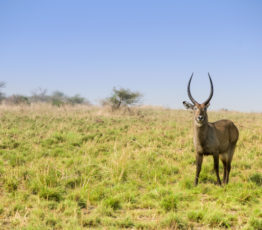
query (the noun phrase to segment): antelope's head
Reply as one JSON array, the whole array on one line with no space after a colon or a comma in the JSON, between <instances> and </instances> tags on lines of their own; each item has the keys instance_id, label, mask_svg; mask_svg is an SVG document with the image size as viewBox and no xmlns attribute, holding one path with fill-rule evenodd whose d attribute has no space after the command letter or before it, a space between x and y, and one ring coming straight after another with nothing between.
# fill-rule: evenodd
<instances>
[{"instance_id":1,"label":"antelope's head","mask_svg":"<svg viewBox=\"0 0 262 230\"><path fill-rule=\"evenodd\" d=\"M194 116L195 124L200 127L201 126L205 123L208 122L207 109L208 108L210 104L209 103L212 98L213 94L213 84L209 72L208 74L210 82L211 87L211 91L209 96L207 100L203 103L201 104L199 103L192 97L190 89L190 86L193 75L193 72L188 83L187 91L188 93L189 98L193 104L189 103L190 102L183 101L183 103L187 110L188 109L192 109L194 113Z\"/></svg>"}]
</instances>

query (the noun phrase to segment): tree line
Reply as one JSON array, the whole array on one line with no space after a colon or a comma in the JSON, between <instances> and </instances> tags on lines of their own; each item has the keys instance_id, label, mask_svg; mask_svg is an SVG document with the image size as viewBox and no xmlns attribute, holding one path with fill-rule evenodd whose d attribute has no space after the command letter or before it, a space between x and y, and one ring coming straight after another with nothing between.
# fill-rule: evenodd
<instances>
[{"instance_id":1,"label":"tree line","mask_svg":"<svg viewBox=\"0 0 262 230\"><path fill-rule=\"evenodd\" d=\"M77 94L73 96L69 96L64 93L60 91L56 91L50 94L48 94L46 89L42 89L40 88L36 90L29 96L18 94L14 94L10 96L5 96L2 89L6 86L5 82L0 82L0 102L5 104L16 105L22 104L29 105L32 103L47 103L51 104L55 106L72 105L82 104L83 105L91 105L90 101L81 95ZM102 106L110 106L113 110L117 110L124 107L129 109L129 107L140 103L143 96L140 92L136 91L131 91L130 89L120 88L118 89L114 87L110 96L102 100L101 103Z\"/></svg>"}]
</instances>

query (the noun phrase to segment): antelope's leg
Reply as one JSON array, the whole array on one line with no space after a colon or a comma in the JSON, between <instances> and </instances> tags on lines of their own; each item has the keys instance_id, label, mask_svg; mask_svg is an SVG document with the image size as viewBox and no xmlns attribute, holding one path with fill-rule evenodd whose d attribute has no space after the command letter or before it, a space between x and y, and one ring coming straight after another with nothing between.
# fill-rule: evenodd
<instances>
[{"instance_id":1,"label":"antelope's leg","mask_svg":"<svg viewBox=\"0 0 262 230\"><path fill-rule=\"evenodd\" d=\"M198 154L197 152L196 157L196 174L195 181L195 185L198 185L198 181L200 172L201 170L203 160L203 156L202 154Z\"/></svg>"},{"instance_id":2,"label":"antelope's leg","mask_svg":"<svg viewBox=\"0 0 262 230\"><path fill-rule=\"evenodd\" d=\"M222 160L224 169L223 180L224 185L226 183L227 169L226 161Z\"/></svg>"},{"instance_id":3,"label":"antelope's leg","mask_svg":"<svg viewBox=\"0 0 262 230\"><path fill-rule=\"evenodd\" d=\"M231 162L229 162L227 163L227 167L226 180L226 184L228 184L229 180L229 176L231 168Z\"/></svg>"},{"instance_id":4,"label":"antelope's leg","mask_svg":"<svg viewBox=\"0 0 262 230\"><path fill-rule=\"evenodd\" d=\"M229 177L231 169L231 164L234 153L236 143L230 148L229 152L228 156L229 155L227 163L227 168L226 179L226 183L227 185L229 181Z\"/></svg>"},{"instance_id":5,"label":"antelope's leg","mask_svg":"<svg viewBox=\"0 0 262 230\"><path fill-rule=\"evenodd\" d=\"M217 178L217 182L220 186L221 185L221 181L219 175L219 158L218 154L214 154L213 158L214 156L214 169L216 173Z\"/></svg>"},{"instance_id":6,"label":"antelope's leg","mask_svg":"<svg viewBox=\"0 0 262 230\"><path fill-rule=\"evenodd\" d=\"M223 153L219 155L220 158L223 163L224 170L223 179L223 183L226 184L227 176L227 168L228 156L227 158L228 154L227 152L225 153Z\"/></svg>"}]
</instances>

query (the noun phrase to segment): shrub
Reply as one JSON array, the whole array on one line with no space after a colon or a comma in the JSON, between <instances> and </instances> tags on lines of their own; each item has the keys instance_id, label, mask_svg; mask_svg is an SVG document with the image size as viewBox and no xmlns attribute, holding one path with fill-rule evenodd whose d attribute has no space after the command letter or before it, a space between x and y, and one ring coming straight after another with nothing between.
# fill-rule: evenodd
<instances>
[{"instance_id":1,"label":"shrub","mask_svg":"<svg viewBox=\"0 0 262 230\"><path fill-rule=\"evenodd\" d=\"M253 218L249 221L249 225L253 228L252 229L258 230L262 230L262 220L260 219Z\"/></svg>"},{"instance_id":2,"label":"shrub","mask_svg":"<svg viewBox=\"0 0 262 230\"><path fill-rule=\"evenodd\" d=\"M21 104L28 105L30 104L29 98L25 96L21 95L13 95L9 97L5 100L7 104L17 105Z\"/></svg>"},{"instance_id":3,"label":"shrub","mask_svg":"<svg viewBox=\"0 0 262 230\"><path fill-rule=\"evenodd\" d=\"M142 96L142 94L138 92L132 92L131 90L122 88L119 89L113 88L113 92L112 96L106 99L101 103L105 105L108 104L109 104L113 110L119 109L120 107L125 106L133 105L137 103L141 100Z\"/></svg>"},{"instance_id":4,"label":"shrub","mask_svg":"<svg viewBox=\"0 0 262 230\"><path fill-rule=\"evenodd\" d=\"M5 100L5 97L4 92L3 94L0 90L0 100L1 102L4 98ZM0 89L5 87L5 82L0 82Z\"/></svg>"},{"instance_id":5,"label":"shrub","mask_svg":"<svg viewBox=\"0 0 262 230\"><path fill-rule=\"evenodd\" d=\"M203 220L204 215L203 211L190 211L188 214L188 219L192 221L199 222Z\"/></svg>"},{"instance_id":6,"label":"shrub","mask_svg":"<svg viewBox=\"0 0 262 230\"><path fill-rule=\"evenodd\" d=\"M29 99L33 102L48 102L50 100L50 96L47 95L47 91L46 89L38 88L37 90L33 92L31 98Z\"/></svg>"},{"instance_id":7,"label":"shrub","mask_svg":"<svg viewBox=\"0 0 262 230\"><path fill-rule=\"evenodd\" d=\"M172 211L176 209L177 209L178 198L173 194L169 194L171 195L168 195L162 199L161 203L161 207L166 211L169 212L167 211Z\"/></svg>"},{"instance_id":8,"label":"shrub","mask_svg":"<svg viewBox=\"0 0 262 230\"><path fill-rule=\"evenodd\" d=\"M80 96L81 95L76 94L78 95L76 95L72 97L68 97L68 99L67 99L69 103L73 105L78 104L83 104L85 102L85 98Z\"/></svg>"},{"instance_id":9,"label":"shrub","mask_svg":"<svg viewBox=\"0 0 262 230\"><path fill-rule=\"evenodd\" d=\"M110 207L114 210L121 209L121 204L119 200L115 198L107 198L109 199L105 200L105 205L108 207Z\"/></svg>"},{"instance_id":10,"label":"shrub","mask_svg":"<svg viewBox=\"0 0 262 230\"><path fill-rule=\"evenodd\" d=\"M164 227L168 227L168 229L188 229L188 226L186 222L180 217L177 214L171 213L169 215L165 217L166 218L161 221L161 226Z\"/></svg>"},{"instance_id":11,"label":"shrub","mask_svg":"<svg viewBox=\"0 0 262 230\"><path fill-rule=\"evenodd\" d=\"M47 200L51 200L59 202L63 199L63 191L59 188L58 187L54 188L45 187L41 187L39 193L40 198L43 198Z\"/></svg>"},{"instance_id":12,"label":"shrub","mask_svg":"<svg viewBox=\"0 0 262 230\"><path fill-rule=\"evenodd\" d=\"M101 219L97 216L92 216L90 217L84 218L82 221L83 228L84 227L95 227L99 226L100 222L101 224Z\"/></svg>"},{"instance_id":13,"label":"shrub","mask_svg":"<svg viewBox=\"0 0 262 230\"><path fill-rule=\"evenodd\" d=\"M52 105L60 107L58 106L60 106L64 105L66 102L66 95L63 93L59 91L55 91L50 97Z\"/></svg>"},{"instance_id":14,"label":"shrub","mask_svg":"<svg viewBox=\"0 0 262 230\"><path fill-rule=\"evenodd\" d=\"M248 178L252 181L252 182L259 186L261 186L262 184L262 174L260 173L256 173L252 175Z\"/></svg>"}]
</instances>

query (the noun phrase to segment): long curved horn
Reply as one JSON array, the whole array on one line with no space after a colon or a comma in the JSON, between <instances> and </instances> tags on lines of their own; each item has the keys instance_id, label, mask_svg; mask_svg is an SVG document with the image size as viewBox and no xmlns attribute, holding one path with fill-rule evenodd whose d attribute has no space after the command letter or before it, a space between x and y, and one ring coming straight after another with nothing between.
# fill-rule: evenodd
<instances>
[{"instance_id":1,"label":"long curved horn","mask_svg":"<svg viewBox=\"0 0 262 230\"><path fill-rule=\"evenodd\" d=\"M209 78L211 87L211 91L209 97L203 104L207 105L210 101L212 99L214 88L213 90L213 85L211 77L209 73L208 74Z\"/></svg>"},{"instance_id":2,"label":"long curved horn","mask_svg":"<svg viewBox=\"0 0 262 230\"><path fill-rule=\"evenodd\" d=\"M188 92L188 96L194 105L196 104L200 104L192 97L191 93L190 88L191 81L194 73L193 72L188 83L187 92Z\"/></svg>"}]
</instances>

